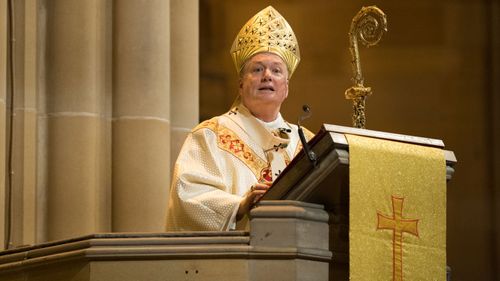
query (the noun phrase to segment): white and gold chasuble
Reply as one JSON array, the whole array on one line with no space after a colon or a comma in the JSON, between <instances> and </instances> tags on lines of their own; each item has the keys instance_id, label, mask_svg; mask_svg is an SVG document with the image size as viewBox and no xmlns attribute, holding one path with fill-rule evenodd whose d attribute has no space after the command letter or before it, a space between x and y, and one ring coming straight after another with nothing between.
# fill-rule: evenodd
<instances>
[{"instance_id":1,"label":"white and gold chasuble","mask_svg":"<svg viewBox=\"0 0 500 281\"><path fill-rule=\"evenodd\" d=\"M302 147L298 136L297 126L284 121L280 114L276 120L269 123L265 123L254 117L241 103L225 114L200 123L188 136L181 150L174 169L173 179L170 192L169 208L167 218L167 231L218 231L234 229L236 225L236 215L240 202L253 184L260 183L271 183L299 151ZM308 140L313 136L306 130Z\"/></svg>"}]
</instances>

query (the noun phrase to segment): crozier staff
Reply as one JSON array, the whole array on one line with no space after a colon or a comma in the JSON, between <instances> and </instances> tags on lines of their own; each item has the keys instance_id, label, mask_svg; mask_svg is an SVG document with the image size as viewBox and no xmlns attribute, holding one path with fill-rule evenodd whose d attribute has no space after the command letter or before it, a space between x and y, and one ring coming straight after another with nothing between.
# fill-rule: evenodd
<instances>
[{"instance_id":1,"label":"crozier staff","mask_svg":"<svg viewBox=\"0 0 500 281\"><path fill-rule=\"evenodd\" d=\"M226 113L201 123L190 132L182 148L174 168L166 226L168 231L219 230L228 230L242 227L247 220L246 215L252 206L266 191L272 183L301 148L296 125L285 122L280 113L281 105L288 95L289 80L300 61L299 49L295 35L289 24L273 7L269 6L258 13L245 24L237 35L230 52L239 75L239 94L231 109ZM313 137L309 132L308 137Z\"/></svg>"}]
</instances>

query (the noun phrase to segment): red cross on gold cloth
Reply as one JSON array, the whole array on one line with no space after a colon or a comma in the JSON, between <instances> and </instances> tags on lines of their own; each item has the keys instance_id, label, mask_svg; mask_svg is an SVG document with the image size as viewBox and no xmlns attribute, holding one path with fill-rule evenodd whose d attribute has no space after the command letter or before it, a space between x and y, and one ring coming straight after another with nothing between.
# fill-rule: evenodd
<instances>
[{"instance_id":1,"label":"red cross on gold cloth","mask_svg":"<svg viewBox=\"0 0 500 281\"><path fill-rule=\"evenodd\" d=\"M418 227L417 229L418 219L404 219L402 213L404 198L392 196L393 213L392 216L386 216L377 211L377 230L382 229L388 229L393 231L393 281L403 281L403 266L402 253L403 245L402 236L405 231L418 237Z\"/></svg>"}]
</instances>

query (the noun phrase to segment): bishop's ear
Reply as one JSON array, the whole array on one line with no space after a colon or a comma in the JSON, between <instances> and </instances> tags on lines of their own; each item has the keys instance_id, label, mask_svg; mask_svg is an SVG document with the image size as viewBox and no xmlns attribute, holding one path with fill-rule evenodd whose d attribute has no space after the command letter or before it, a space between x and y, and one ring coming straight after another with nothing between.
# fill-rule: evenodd
<instances>
[{"instance_id":1,"label":"bishop's ear","mask_svg":"<svg viewBox=\"0 0 500 281\"><path fill-rule=\"evenodd\" d=\"M289 90L289 79L287 79L286 84L286 89L285 98L289 97L288 96Z\"/></svg>"}]
</instances>

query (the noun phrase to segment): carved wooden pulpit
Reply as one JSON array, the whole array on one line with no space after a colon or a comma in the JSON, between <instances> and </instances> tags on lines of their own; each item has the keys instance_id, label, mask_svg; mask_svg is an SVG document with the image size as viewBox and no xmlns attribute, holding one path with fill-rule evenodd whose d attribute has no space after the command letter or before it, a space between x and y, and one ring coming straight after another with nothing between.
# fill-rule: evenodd
<instances>
[{"instance_id":1,"label":"carved wooden pulpit","mask_svg":"<svg viewBox=\"0 0 500 281\"><path fill-rule=\"evenodd\" d=\"M351 249L356 246L351 243L350 238L355 230L350 229L350 217L352 213L350 209L355 203L351 197L351 186L353 179L350 173L350 153L351 149L348 140L349 135L361 136L368 139L389 141L389 151L392 144L411 144L411 149L420 147L431 148L441 153L444 157L442 164L442 182L445 190L447 180L451 179L456 161L454 153L444 149L444 144L441 140L374 131L362 129L324 124L320 132L309 142L309 148L317 155L317 162L313 163L303 152L297 156L277 180L262 200L296 200L324 205L330 216L330 249L333 255L330 265L329 280L348 280L353 270L350 266L350 261L359 261L354 255L360 254ZM424 226L430 221L425 218L413 218L417 212L411 207L412 201L408 201L408 206L403 204L403 197L392 195L385 200L389 207L384 210L368 210L360 216L367 216L369 221L368 230L362 234L367 236L360 241L370 240L370 232L379 235L385 235L389 241L385 243L387 247L393 247L387 253L387 257L392 259L392 267L385 270L392 274L392 280L417 280L405 275L412 265L404 263L410 262L413 257L408 258L403 256L403 249L410 251L410 239L424 239L434 234L425 233ZM443 263L436 269L443 272L439 274L439 281L446 278L445 239L445 218L441 219L443 231L438 235L444 236L444 256ZM435 195L422 190L418 191L425 202L433 200ZM446 202L440 206L425 207L435 214L439 208L444 208L441 212L445 217L445 209ZM371 197L370 183L365 187L366 197ZM434 231L435 225L430 225L428 233ZM421 175L429 172L425 169L417 172ZM419 254L420 259L426 259L426 254ZM374 268L374 272L384 271L380 268ZM421 177L417 175L413 181L419 181ZM361 267L368 267L373 265L366 263ZM374 277L369 280L379 280ZM371 252L370 248L364 251Z\"/></svg>"}]
</instances>

